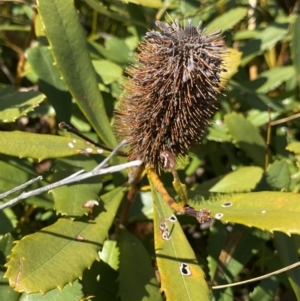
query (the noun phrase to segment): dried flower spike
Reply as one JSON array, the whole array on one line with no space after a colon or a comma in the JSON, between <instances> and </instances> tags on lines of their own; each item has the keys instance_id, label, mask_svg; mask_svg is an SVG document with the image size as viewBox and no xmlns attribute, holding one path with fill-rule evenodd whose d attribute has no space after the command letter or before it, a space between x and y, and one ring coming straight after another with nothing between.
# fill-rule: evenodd
<instances>
[{"instance_id":1,"label":"dried flower spike","mask_svg":"<svg viewBox=\"0 0 300 301\"><path fill-rule=\"evenodd\" d=\"M164 168L164 161L160 154L164 151L168 151L175 155L186 155L191 148L200 143L210 119L217 109L216 98L222 88L220 84L220 74L223 70L223 61L221 54L226 51L221 40L221 31L209 34L197 27L193 26L190 19L186 27L182 28L177 21L170 24L157 21L156 24L162 32L151 31L146 34L145 41L141 43L138 49L137 64L132 66L128 69L129 79L124 86L125 92L121 98L120 103L115 115L116 119L116 133L122 139L126 139L130 147L129 160L140 159L145 163L149 163L158 171Z\"/></svg>"}]
</instances>

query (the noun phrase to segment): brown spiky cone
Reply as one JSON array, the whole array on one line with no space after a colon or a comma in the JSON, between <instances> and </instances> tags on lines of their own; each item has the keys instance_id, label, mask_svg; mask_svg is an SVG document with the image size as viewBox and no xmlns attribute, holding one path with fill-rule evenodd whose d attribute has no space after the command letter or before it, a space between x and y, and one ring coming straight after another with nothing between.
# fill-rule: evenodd
<instances>
[{"instance_id":1,"label":"brown spiky cone","mask_svg":"<svg viewBox=\"0 0 300 301\"><path fill-rule=\"evenodd\" d=\"M150 163L159 173L164 167L164 161L160 154L164 151L170 151L174 156L186 155L191 148L200 143L212 116L217 109L216 99L222 88L220 84L220 74L223 70L223 61L221 54L226 51L221 40L221 31L210 34L200 29L201 24L197 27L193 26L190 20L185 28L181 27L177 21L170 24L157 21L156 24L162 32L151 31L146 34L145 41L138 46L137 63L128 69L129 78L124 87L124 92L120 99L120 102L115 114L115 129L119 138L126 139L130 148L129 155L129 160L140 159L146 163Z\"/></svg>"}]
</instances>

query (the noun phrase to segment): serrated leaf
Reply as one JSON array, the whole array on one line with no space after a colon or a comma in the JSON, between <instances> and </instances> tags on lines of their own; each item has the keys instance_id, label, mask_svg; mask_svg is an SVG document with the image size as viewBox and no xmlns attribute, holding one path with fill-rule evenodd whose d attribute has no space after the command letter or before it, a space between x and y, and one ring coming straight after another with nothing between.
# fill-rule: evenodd
<instances>
[{"instance_id":1,"label":"serrated leaf","mask_svg":"<svg viewBox=\"0 0 300 301\"><path fill-rule=\"evenodd\" d=\"M121 186L101 196L105 208L96 207L93 213L95 217L92 221L87 218L74 221L68 218L61 218L54 224L34 234L25 236L13 249L8 261L5 277L9 279L10 284L16 291L29 293L42 292L44 293L57 287L62 288L67 284L73 282L78 278L82 276L83 272L86 268L90 268L93 262L98 259L98 252L103 245L116 212L123 197L124 190Z\"/></svg>"},{"instance_id":2,"label":"serrated leaf","mask_svg":"<svg viewBox=\"0 0 300 301\"><path fill-rule=\"evenodd\" d=\"M37 293L26 295L28 294L23 293L19 301L41 301L39 300L48 301L80 301L84 296L84 295L82 291L82 287L81 283L77 280L71 285L69 284L65 286L62 290L56 289L51 290L42 296L41 293Z\"/></svg>"},{"instance_id":3,"label":"serrated leaf","mask_svg":"<svg viewBox=\"0 0 300 301\"><path fill-rule=\"evenodd\" d=\"M142 300L147 301L154 300L156 301L163 300L159 290L159 288L151 261L149 255L144 247L137 238L124 229L123 229L121 234L120 243L120 248L121 252L120 257L120 265L119 288L119 294L121 297L122 301L138 301Z\"/></svg>"},{"instance_id":4,"label":"serrated leaf","mask_svg":"<svg viewBox=\"0 0 300 301\"><path fill-rule=\"evenodd\" d=\"M120 297L118 295L118 291L119 285L117 281L119 273L118 272L120 251L116 241L106 240L103 247L102 251L100 253L100 262L95 261L90 270L86 270L84 273L82 282L83 284L83 289L86 295L93 296L93 300L98 301L108 300L111 301L120 301Z\"/></svg>"},{"instance_id":5,"label":"serrated leaf","mask_svg":"<svg viewBox=\"0 0 300 301\"><path fill-rule=\"evenodd\" d=\"M291 78L295 76L295 71L294 66L281 66L283 67L278 67L262 72L255 80L246 82L244 84L247 88L258 93L265 94L277 88L277 87Z\"/></svg>"},{"instance_id":6,"label":"serrated leaf","mask_svg":"<svg viewBox=\"0 0 300 301\"><path fill-rule=\"evenodd\" d=\"M0 237L0 266L1 264L0 274L1 283L0 290L0 300L11 301L15 301L19 300L19 298L20 294L14 291L9 285L8 281L5 279L3 279L3 274L4 276L5 269L3 268L6 262L6 256L10 253L13 246L14 237L10 234L7 234Z\"/></svg>"},{"instance_id":7,"label":"serrated leaf","mask_svg":"<svg viewBox=\"0 0 300 301\"><path fill-rule=\"evenodd\" d=\"M264 167L265 155L266 149L266 145L257 128L255 127L247 120L240 114L234 113L229 114L225 115L224 120L229 133L232 137L237 146L243 150L258 166Z\"/></svg>"},{"instance_id":8,"label":"serrated leaf","mask_svg":"<svg viewBox=\"0 0 300 301\"><path fill-rule=\"evenodd\" d=\"M272 232L277 231L283 232L289 235L292 234L300 234L300 226L298 220L300 209L299 194L284 192L279 192L265 191L263 192L255 192L220 196L219 198L208 201L199 205L196 200L191 201L189 205L199 208L206 208L207 210L211 210L212 216L224 222L237 223L242 224L248 227L254 227Z\"/></svg>"},{"instance_id":9,"label":"serrated leaf","mask_svg":"<svg viewBox=\"0 0 300 301\"><path fill-rule=\"evenodd\" d=\"M267 170L266 173L266 179L269 185L274 189L278 190L285 189L287 192L289 189L291 180L291 176L289 171L288 164L283 160L280 161L276 160L276 161L269 165Z\"/></svg>"},{"instance_id":10,"label":"serrated leaf","mask_svg":"<svg viewBox=\"0 0 300 301\"><path fill-rule=\"evenodd\" d=\"M243 54L242 61L242 66L244 66L248 63L259 54L263 53L264 51L268 50L274 46L277 42L281 40L286 36L288 28L288 23L275 23L265 27L267 28L257 30L256 33L257 33L252 40L251 40L244 45L241 50Z\"/></svg>"},{"instance_id":11,"label":"serrated leaf","mask_svg":"<svg viewBox=\"0 0 300 301\"><path fill-rule=\"evenodd\" d=\"M59 187L51 191L54 200L56 212L65 215L75 217L81 216L86 213L88 213L89 209L82 206L87 202L91 200L95 201L99 201L99 194L102 187L101 177L98 176L84 180L79 183L75 183ZM59 160L56 164L56 171L54 175L53 182L55 182L67 177L79 170L83 169L87 171L91 170L97 166L96 161L91 158L87 157L80 157L76 156L69 159Z\"/></svg>"},{"instance_id":12,"label":"serrated leaf","mask_svg":"<svg viewBox=\"0 0 300 301\"><path fill-rule=\"evenodd\" d=\"M208 287L205 280L205 275L198 263L194 253L186 238L178 221L174 223L165 220L170 217L173 213L170 208L157 192L153 184L149 179L152 193L156 206L154 213L154 224L155 246L157 263L161 281L161 290L165 293L167 301L196 300L206 301L210 300ZM168 233L164 232L160 229L160 224L166 221ZM168 239L167 240L163 239L163 234L167 235Z\"/></svg>"},{"instance_id":13,"label":"serrated leaf","mask_svg":"<svg viewBox=\"0 0 300 301\"><path fill-rule=\"evenodd\" d=\"M253 166L247 167L242 167L228 174L217 183L213 187L208 190L211 192L220 192L224 193L235 192L243 192L249 191L255 188L258 183L261 179L264 172L262 168Z\"/></svg>"},{"instance_id":14,"label":"serrated leaf","mask_svg":"<svg viewBox=\"0 0 300 301\"><path fill-rule=\"evenodd\" d=\"M232 9L225 12L221 15L217 17L211 22L207 25L207 29L210 31L217 29L222 29L222 31L224 31L230 29L239 22L247 15L248 9L245 7L238 7Z\"/></svg>"},{"instance_id":15,"label":"serrated leaf","mask_svg":"<svg viewBox=\"0 0 300 301\"><path fill-rule=\"evenodd\" d=\"M103 151L89 145L87 145L85 141L81 139L76 139L69 137L65 137L43 134L39 134L16 131L12 132L0 132L0 153L19 157L32 158L41 161L50 158L58 158L76 155L82 153L96 154Z\"/></svg>"},{"instance_id":16,"label":"serrated leaf","mask_svg":"<svg viewBox=\"0 0 300 301\"><path fill-rule=\"evenodd\" d=\"M56 65L71 93L84 114L105 144L112 147L117 144L116 140L114 136L107 117L102 97L99 91L95 72L92 65L87 48L85 36L72 0L58 0L54 1L42 0L37 0L37 8L43 22L45 33L51 47L50 49L56 62Z\"/></svg>"},{"instance_id":17,"label":"serrated leaf","mask_svg":"<svg viewBox=\"0 0 300 301\"><path fill-rule=\"evenodd\" d=\"M27 91L29 92L21 91L16 91L15 93L7 94L0 97L0 120L3 122L14 122L18 117L25 116L28 112L33 111L35 107L39 105L45 98L45 95L39 92L35 91Z\"/></svg>"}]
</instances>

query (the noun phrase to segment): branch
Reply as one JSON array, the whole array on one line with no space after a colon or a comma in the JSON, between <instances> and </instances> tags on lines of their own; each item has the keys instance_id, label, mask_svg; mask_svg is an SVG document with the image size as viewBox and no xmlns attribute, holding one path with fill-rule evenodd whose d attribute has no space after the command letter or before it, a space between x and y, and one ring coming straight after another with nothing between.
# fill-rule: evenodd
<instances>
[{"instance_id":1,"label":"branch","mask_svg":"<svg viewBox=\"0 0 300 301\"><path fill-rule=\"evenodd\" d=\"M286 267L275 271L258 277L247 280L229 284L224 285L212 286L212 289L221 289L236 286L252 282L254 282L267 278L271 277L271 276L279 274L287 271L296 267L300 265L300 262L296 262L296 263L290 265Z\"/></svg>"},{"instance_id":2,"label":"branch","mask_svg":"<svg viewBox=\"0 0 300 301\"><path fill-rule=\"evenodd\" d=\"M81 181L85 179L109 173L112 173L120 171L124 169L133 167L141 165L143 163L141 160L137 160L122 164L105 168L102 168L120 148L127 143L123 140L114 150L110 155L95 168L91 171L85 173L84 170L80 170L66 178L56 182L48 185L28 192L24 192L17 197L1 205L0 206L0 210L13 206L25 199L33 196L38 195L55 188L61 186ZM5 196L23 188L29 185L38 180L42 179L42 177L38 177L7 192L2 194Z\"/></svg>"}]
</instances>

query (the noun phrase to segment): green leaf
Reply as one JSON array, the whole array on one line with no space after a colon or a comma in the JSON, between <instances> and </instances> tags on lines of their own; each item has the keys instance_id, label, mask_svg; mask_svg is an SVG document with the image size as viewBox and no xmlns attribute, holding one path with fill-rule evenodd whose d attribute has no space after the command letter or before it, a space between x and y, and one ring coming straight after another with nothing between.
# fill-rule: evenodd
<instances>
[{"instance_id":1,"label":"green leaf","mask_svg":"<svg viewBox=\"0 0 300 301\"><path fill-rule=\"evenodd\" d=\"M3 122L14 122L16 119L26 115L28 112L33 111L35 107L39 105L45 98L45 95L39 92L35 91L30 91L26 92L16 91L18 92L11 93L0 97L0 120Z\"/></svg>"},{"instance_id":2,"label":"green leaf","mask_svg":"<svg viewBox=\"0 0 300 301\"><path fill-rule=\"evenodd\" d=\"M235 144L240 148L259 166L264 167L265 155L266 149L266 145L259 132L257 128L255 127L247 120L240 114L235 113L232 113L225 115L224 120L229 133L232 137Z\"/></svg>"},{"instance_id":3,"label":"green leaf","mask_svg":"<svg viewBox=\"0 0 300 301\"><path fill-rule=\"evenodd\" d=\"M51 51L56 62L56 65L76 102L86 117L92 125L105 144L112 147L117 143L107 117L102 97L100 93L96 79L96 75L91 62L87 48L85 36L72 0L58 0L54 1L42 0L37 0L37 7L43 23L46 36L49 41Z\"/></svg>"},{"instance_id":4,"label":"green leaf","mask_svg":"<svg viewBox=\"0 0 300 301\"><path fill-rule=\"evenodd\" d=\"M150 181L153 198L156 205L154 212L154 224L155 246L157 263L161 281L161 290L165 293L167 300L172 301L191 300L197 300L206 301L210 300L208 287L205 280L205 275L198 263L194 253L186 238L178 221L174 222L168 221L168 219L173 213L168 205L156 191L152 182ZM166 225L167 232L161 230L162 225Z\"/></svg>"},{"instance_id":5,"label":"green leaf","mask_svg":"<svg viewBox=\"0 0 300 301\"><path fill-rule=\"evenodd\" d=\"M11 301L15 301L19 300L19 298L20 294L14 291L9 285L8 281L6 279L2 279L5 271L4 266L6 263L6 256L10 253L13 246L14 237L10 234L7 234L0 237L0 266L1 264L0 275L1 282L0 289L0 300Z\"/></svg>"},{"instance_id":6,"label":"green leaf","mask_svg":"<svg viewBox=\"0 0 300 301\"><path fill-rule=\"evenodd\" d=\"M89 212L89 208L83 208L83 205L88 201L92 200L99 201L99 194L102 187L101 177L98 176L81 181L78 183L67 185L56 188L51 191L55 204L55 208L58 213L69 216L77 217ZM97 166L96 161L92 158L80 156L74 156L70 160L66 159L57 161L55 176L54 174L53 182L60 180L69 176L79 170L83 169L87 171L91 170Z\"/></svg>"},{"instance_id":7,"label":"green leaf","mask_svg":"<svg viewBox=\"0 0 300 301\"><path fill-rule=\"evenodd\" d=\"M278 287L279 286L278 279L274 276L272 276L272 277L264 279L260 282L258 286L255 287L254 291L249 294L249 301L258 301L256 300L263 301L273 301Z\"/></svg>"},{"instance_id":8,"label":"green leaf","mask_svg":"<svg viewBox=\"0 0 300 301\"><path fill-rule=\"evenodd\" d=\"M81 139L77 139L69 137L63 137L51 135L30 133L15 131L13 132L0 132L0 138L1 142L0 147L0 153L6 154L8 155L36 159L40 161L50 158L58 158L76 155L81 153L98 154L104 151L100 149L97 149L91 145L87 145L85 141Z\"/></svg>"},{"instance_id":9,"label":"green leaf","mask_svg":"<svg viewBox=\"0 0 300 301\"><path fill-rule=\"evenodd\" d=\"M242 224L248 227L254 227L272 232L277 231L283 232L289 235L292 234L300 234L300 226L298 220L300 210L299 195L295 193L265 191L263 192L255 192L222 196L203 202L199 205L196 200L191 201L189 205L199 208L206 208L207 210L211 210L212 216L224 222L237 223Z\"/></svg>"},{"instance_id":10,"label":"green leaf","mask_svg":"<svg viewBox=\"0 0 300 301\"><path fill-rule=\"evenodd\" d=\"M0 181L1 185L0 189L0 193L3 193L23 184L28 181L38 176L38 174L34 171L31 163L24 159L19 159L7 156L1 155L0 158L0 170L4 171L6 172L0 172ZM49 209L53 209L53 204L52 197L48 194L44 194L40 195L34 196L26 200L26 203L36 206ZM42 180L33 184L27 188L33 190L49 184L47 181ZM19 191L5 198L5 200L12 198L17 195L18 195L23 191Z\"/></svg>"},{"instance_id":11,"label":"green leaf","mask_svg":"<svg viewBox=\"0 0 300 301\"><path fill-rule=\"evenodd\" d=\"M1 222L0 229L0 235L2 235L12 231L16 226L18 222L18 221L14 213L10 208L6 208L5 210L1 211L0 212L0 218Z\"/></svg>"},{"instance_id":12,"label":"green leaf","mask_svg":"<svg viewBox=\"0 0 300 301\"><path fill-rule=\"evenodd\" d=\"M254 189L261 179L264 172L262 168L253 166L247 167L242 167L230 173L223 178L208 191L212 192L220 192L224 193L237 192L243 192L250 191Z\"/></svg>"},{"instance_id":13,"label":"green leaf","mask_svg":"<svg viewBox=\"0 0 300 301\"><path fill-rule=\"evenodd\" d=\"M15 87L8 85L5 86L5 85L1 87L0 88L0 97L2 97L8 94L12 94L16 92Z\"/></svg>"},{"instance_id":14,"label":"green leaf","mask_svg":"<svg viewBox=\"0 0 300 301\"><path fill-rule=\"evenodd\" d=\"M153 203L152 196L150 191L140 191L136 193L135 199L131 207L129 214L129 222L135 222L139 221L152 220L153 218Z\"/></svg>"},{"instance_id":15,"label":"green leaf","mask_svg":"<svg viewBox=\"0 0 300 301\"><path fill-rule=\"evenodd\" d=\"M246 30L241 29L241 30L235 32L233 38L235 41L240 40L253 39L257 35L259 31L257 30L252 30L244 29Z\"/></svg>"},{"instance_id":16,"label":"green leaf","mask_svg":"<svg viewBox=\"0 0 300 301\"><path fill-rule=\"evenodd\" d=\"M231 141L230 137L228 135L226 127L225 128L224 124L214 124L208 128L209 133L208 134L206 138L209 140L219 142L227 142Z\"/></svg>"},{"instance_id":17,"label":"green leaf","mask_svg":"<svg viewBox=\"0 0 300 301\"><path fill-rule=\"evenodd\" d=\"M108 300L111 301L120 301L118 294L119 285L117 280L119 275L118 271L120 251L116 241L106 240L103 247L102 251L100 253L100 262L96 261L92 266L90 270L86 270L84 273L82 282L83 284L83 289L86 295L93 296L93 300L98 301Z\"/></svg>"},{"instance_id":18,"label":"green leaf","mask_svg":"<svg viewBox=\"0 0 300 301\"><path fill-rule=\"evenodd\" d=\"M142 300L146 301L151 300L156 301L163 300L159 290L159 288L151 261L149 255L144 247L138 239L123 228L121 235L120 242L120 248L121 252L120 257L120 275L119 279L120 285L119 294L121 297L122 301L138 301Z\"/></svg>"},{"instance_id":19,"label":"green leaf","mask_svg":"<svg viewBox=\"0 0 300 301\"><path fill-rule=\"evenodd\" d=\"M72 101L70 93L66 90L68 89L61 79L57 68L53 65L54 61L51 53L48 46L35 46L37 47L29 48L26 52L27 59L34 71L39 77L39 83L40 89L44 92L48 99L51 103L56 111L57 119L61 121L69 122L71 116L72 110Z\"/></svg>"},{"instance_id":20,"label":"green leaf","mask_svg":"<svg viewBox=\"0 0 300 301\"><path fill-rule=\"evenodd\" d=\"M121 21L119 22L124 22L133 24L147 28L147 26L143 23L136 20L130 17L126 11L120 9L116 12L112 11L108 8L104 6L101 2L94 0L82 0L88 5L95 11L114 20Z\"/></svg>"},{"instance_id":21,"label":"green leaf","mask_svg":"<svg viewBox=\"0 0 300 301\"><path fill-rule=\"evenodd\" d=\"M31 29L31 27L30 26L18 25L7 24L3 24L0 26L0 30L1 32L8 31L30 31Z\"/></svg>"},{"instance_id":22,"label":"green leaf","mask_svg":"<svg viewBox=\"0 0 300 301\"><path fill-rule=\"evenodd\" d=\"M245 17L246 17L248 10L246 7L237 7L223 13L207 25L207 29L210 31L218 29L222 29L222 31L224 31L230 29L239 22Z\"/></svg>"},{"instance_id":23,"label":"green leaf","mask_svg":"<svg viewBox=\"0 0 300 301\"><path fill-rule=\"evenodd\" d=\"M274 243L277 250L282 263L284 267L295 263L299 261L299 257L298 255L297 248L299 244L299 236L295 236L289 237L282 233L274 232ZM293 290L298 301L300 301L300 268L299 266L295 267L286 271L290 283ZM297 241L295 241L298 240L298 244Z\"/></svg>"},{"instance_id":24,"label":"green leaf","mask_svg":"<svg viewBox=\"0 0 300 301\"><path fill-rule=\"evenodd\" d=\"M118 65L110 61L106 60L95 60L97 61L93 61L93 65L95 69L95 70L101 77L105 85L111 84L111 83L116 81L121 78L123 73L123 69Z\"/></svg>"},{"instance_id":25,"label":"green leaf","mask_svg":"<svg viewBox=\"0 0 300 301\"><path fill-rule=\"evenodd\" d=\"M218 265L219 257L228 235L228 233L224 224L219 221L216 220L212 225L210 228L208 240L208 249L207 247L208 255L207 259L209 270L209 274L212 280L214 278Z\"/></svg>"},{"instance_id":26,"label":"green leaf","mask_svg":"<svg viewBox=\"0 0 300 301\"><path fill-rule=\"evenodd\" d=\"M244 85L249 89L258 93L266 94L267 93L274 90L284 82L295 76L295 71L294 66L283 66L281 67L274 68L263 72L253 81L246 82Z\"/></svg>"},{"instance_id":27,"label":"green leaf","mask_svg":"<svg viewBox=\"0 0 300 301\"><path fill-rule=\"evenodd\" d=\"M41 296L41 293L37 293L26 295L28 294L23 293L19 301L41 301L39 300L48 301L68 301L81 300L84 296L83 292L82 291L82 286L78 280L77 280L71 285L69 284L65 286L62 290L58 289L54 289L49 291L45 294Z\"/></svg>"},{"instance_id":28,"label":"green leaf","mask_svg":"<svg viewBox=\"0 0 300 301\"><path fill-rule=\"evenodd\" d=\"M247 120L251 122L254 126L259 127L268 123L271 121L276 119L280 114L277 112L272 112L262 111L254 109L252 109L247 112Z\"/></svg>"},{"instance_id":29,"label":"green leaf","mask_svg":"<svg viewBox=\"0 0 300 301\"><path fill-rule=\"evenodd\" d=\"M250 62L253 58L276 45L277 42L281 40L286 36L288 28L288 23L274 23L262 29L256 30L257 33L252 40L251 40L244 45L241 50L243 53L242 62L242 66L244 66Z\"/></svg>"},{"instance_id":30,"label":"green leaf","mask_svg":"<svg viewBox=\"0 0 300 301\"><path fill-rule=\"evenodd\" d=\"M289 171L288 164L283 160L280 161L276 160L275 162L268 166L268 168L266 172L266 179L268 183L273 189L278 190L284 189L284 190L288 191L290 186L291 178L290 172Z\"/></svg>"},{"instance_id":31,"label":"green leaf","mask_svg":"<svg viewBox=\"0 0 300 301\"><path fill-rule=\"evenodd\" d=\"M299 38L300 34L300 15L298 14L295 21L293 25L292 34L292 46L291 44L292 58L294 63L293 66L295 67L297 76L298 83L299 89L300 87L300 42Z\"/></svg>"},{"instance_id":32,"label":"green leaf","mask_svg":"<svg viewBox=\"0 0 300 301\"><path fill-rule=\"evenodd\" d=\"M130 50L124 41L118 38L114 37L109 37L105 39L105 47L104 47L98 43L92 42L90 42L90 45L98 52L107 59L118 64L120 64L127 65L129 61L131 51ZM119 50L122 49L122 51Z\"/></svg>"},{"instance_id":33,"label":"green leaf","mask_svg":"<svg viewBox=\"0 0 300 301\"><path fill-rule=\"evenodd\" d=\"M213 276L212 280L214 283L218 283L218 285L232 283L252 257L264 246L265 242L265 238L270 239L263 232L256 229L252 229L244 226L239 225L235 225L232 230L227 236L217 260L218 265ZM231 288L228 289L212 291L216 300L220 300L219 298L226 294L232 294Z\"/></svg>"},{"instance_id":34,"label":"green leaf","mask_svg":"<svg viewBox=\"0 0 300 301\"><path fill-rule=\"evenodd\" d=\"M66 284L74 282L78 278L82 277L83 272L86 268L90 268L93 262L98 259L98 252L103 245L117 210L124 194L124 190L121 186L101 196L105 208L95 207L93 213L95 217L92 221L86 217L79 220L72 220L68 218L61 218L54 224L41 230L37 233L25 236L13 249L7 265L8 268L5 277L9 279L10 284L16 291L30 293L40 292L44 293L55 288L63 288Z\"/></svg>"}]
</instances>

